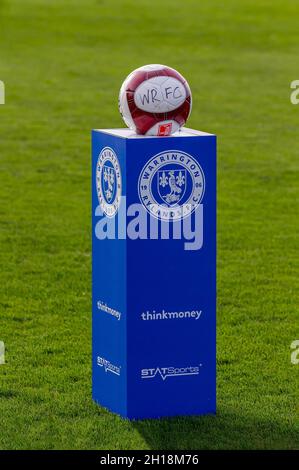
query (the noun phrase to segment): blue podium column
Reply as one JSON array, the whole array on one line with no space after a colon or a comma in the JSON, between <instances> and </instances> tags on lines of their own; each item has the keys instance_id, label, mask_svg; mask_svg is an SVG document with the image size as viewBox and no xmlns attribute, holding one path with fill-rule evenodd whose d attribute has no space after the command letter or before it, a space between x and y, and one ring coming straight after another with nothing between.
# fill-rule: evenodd
<instances>
[{"instance_id":1,"label":"blue podium column","mask_svg":"<svg viewBox=\"0 0 299 470\"><path fill-rule=\"evenodd\" d=\"M128 129L92 130L92 366L93 398L97 403L122 416L131 419L156 418L165 416L198 415L216 412L216 136L185 128L171 137L152 137L138 136Z\"/></svg>"}]
</instances>

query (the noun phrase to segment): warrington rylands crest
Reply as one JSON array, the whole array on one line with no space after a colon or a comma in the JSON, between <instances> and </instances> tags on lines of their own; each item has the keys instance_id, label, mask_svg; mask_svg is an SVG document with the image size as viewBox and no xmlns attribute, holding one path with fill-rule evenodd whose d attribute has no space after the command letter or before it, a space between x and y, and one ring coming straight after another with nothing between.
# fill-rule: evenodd
<instances>
[{"instance_id":1,"label":"warrington rylands crest","mask_svg":"<svg viewBox=\"0 0 299 470\"><path fill-rule=\"evenodd\" d=\"M176 150L165 151L151 158L144 167L139 178L139 196L142 203L150 214L159 219L164 220L179 220L191 214L198 206L203 198L205 181L203 172L198 162L190 155L184 152Z\"/></svg>"},{"instance_id":2,"label":"warrington rylands crest","mask_svg":"<svg viewBox=\"0 0 299 470\"><path fill-rule=\"evenodd\" d=\"M187 170L183 169L171 170L162 170L158 171L158 176L157 180L158 184L158 191L160 196L169 206L177 204L181 201L185 193L186 189L186 171Z\"/></svg>"},{"instance_id":3,"label":"warrington rylands crest","mask_svg":"<svg viewBox=\"0 0 299 470\"><path fill-rule=\"evenodd\" d=\"M112 217L116 214L120 204L121 194L121 177L119 161L114 151L109 147L105 147L99 155L97 163L96 178L97 193L98 195L100 206L106 216Z\"/></svg>"},{"instance_id":4,"label":"warrington rylands crest","mask_svg":"<svg viewBox=\"0 0 299 470\"><path fill-rule=\"evenodd\" d=\"M116 173L114 168L111 162L107 161L103 168L102 177L102 184L104 196L107 202L110 203L113 199L115 194L116 188Z\"/></svg>"}]
</instances>

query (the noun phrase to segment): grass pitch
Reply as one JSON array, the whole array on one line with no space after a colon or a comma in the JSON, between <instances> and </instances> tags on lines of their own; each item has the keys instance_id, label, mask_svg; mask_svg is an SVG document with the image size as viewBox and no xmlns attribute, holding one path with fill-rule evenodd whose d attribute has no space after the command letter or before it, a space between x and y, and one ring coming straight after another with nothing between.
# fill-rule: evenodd
<instances>
[{"instance_id":1,"label":"grass pitch","mask_svg":"<svg viewBox=\"0 0 299 470\"><path fill-rule=\"evenodd\" d=\"M299 367L290 363L290 343L299 337L298 318L298 282L299 272L298 239L298 172L299 166L298 135L299 107L290 104L290 82L298 78L298 3L294 0L163 1L153 0L126 1L66 0L0 0L0 79L6 83L6 104L0 107L0 266L0 339L6 344L6 365L0 365L0 449L240 449L299 448L298 383ZM98 407L91 401L90 200L90 129L123 126L117 107L118 90L123 79L132 69L147 63L164 63L176 68L188 78L193 92L194 106L188 126L216 133L219 140L218 213L218 413L216 417L186 418L129 423Z\"/></svg>"}]
</instances>

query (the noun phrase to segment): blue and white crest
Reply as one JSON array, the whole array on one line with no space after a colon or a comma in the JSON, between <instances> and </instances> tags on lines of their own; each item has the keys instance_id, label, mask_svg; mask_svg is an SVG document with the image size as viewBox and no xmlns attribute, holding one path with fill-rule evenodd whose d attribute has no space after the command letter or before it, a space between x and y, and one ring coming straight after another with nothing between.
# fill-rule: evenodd
<instances>
[{"instance_id":1,"label":"blue and white crest","mask_svg":"<svg viewBox=\"0 0 299 470\"><path fill-rule=\"evenodd\" d=\"M103 193L105 198L108 203L112 202L114 198L116 189L116 174L115 169L112 164L111 162L106 162L106 163L103 167L102 177L102 181Z\"/></svg>"},{"instance_id":2,"label":"blue and white crest","mask_svg":"<svg viewBox=\"0 0 299 470\"><path fill-rule=\"evenodd\" d=\"M118 159L114 151L109 147L104 147L99 155L97 163L96 178L97 192L101 208L104 214L112 218L117 212L120 204L121 196L121 191L122 185L120 167Z\"/></svg>"},{"instance_id":3,"label":"blue and white crest","mask_svg":"<svg viewBox=\"0 0 299 470\"><path fill-rule=\"evenodd\" d=\"M139 177L139 196L140 200L150 214L155 217L161 220L179 220L188 216L196 209L201 202L204 194L205 186L205 182L203 170L196 159L192 156L180 150L169 150L156 155L149 160L143 168Z\"/></svg>"},{"instance_id":4,"label":"blue and white crest","mask_svg":"<svg viewBox=\"0 0 299 470\"><path fill-rule=\"evenodd\" d=\"M184 196L186 191L187 180L186 169L182 168L177 169L158 170L158 176L157 180L158 184L158 192L163 201L169 206L172 206L180 203Z\"/></svg>"}]
</instances>

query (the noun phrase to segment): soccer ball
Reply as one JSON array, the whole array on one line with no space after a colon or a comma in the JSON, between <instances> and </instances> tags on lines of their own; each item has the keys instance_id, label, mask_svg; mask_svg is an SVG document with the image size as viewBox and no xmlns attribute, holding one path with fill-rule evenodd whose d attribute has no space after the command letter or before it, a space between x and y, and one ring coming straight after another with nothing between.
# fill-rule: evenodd
<instances>
[{"instance_id":1,"label":"soccer ball","mask_svg":"<svg viewBox=\"0 0 299 470\"><path fill-rule=\"evenodd\" d=\"M190 115L192 104L192 99L190 87L184 77L175 70L167 66L156 64L151 64L139 68L133 71L125 80L120 90L119 99L119 109L125 123L130 128L138 134L157 136L168 136L179 130L185 123Z\"/></svg>"}]
</instances>

